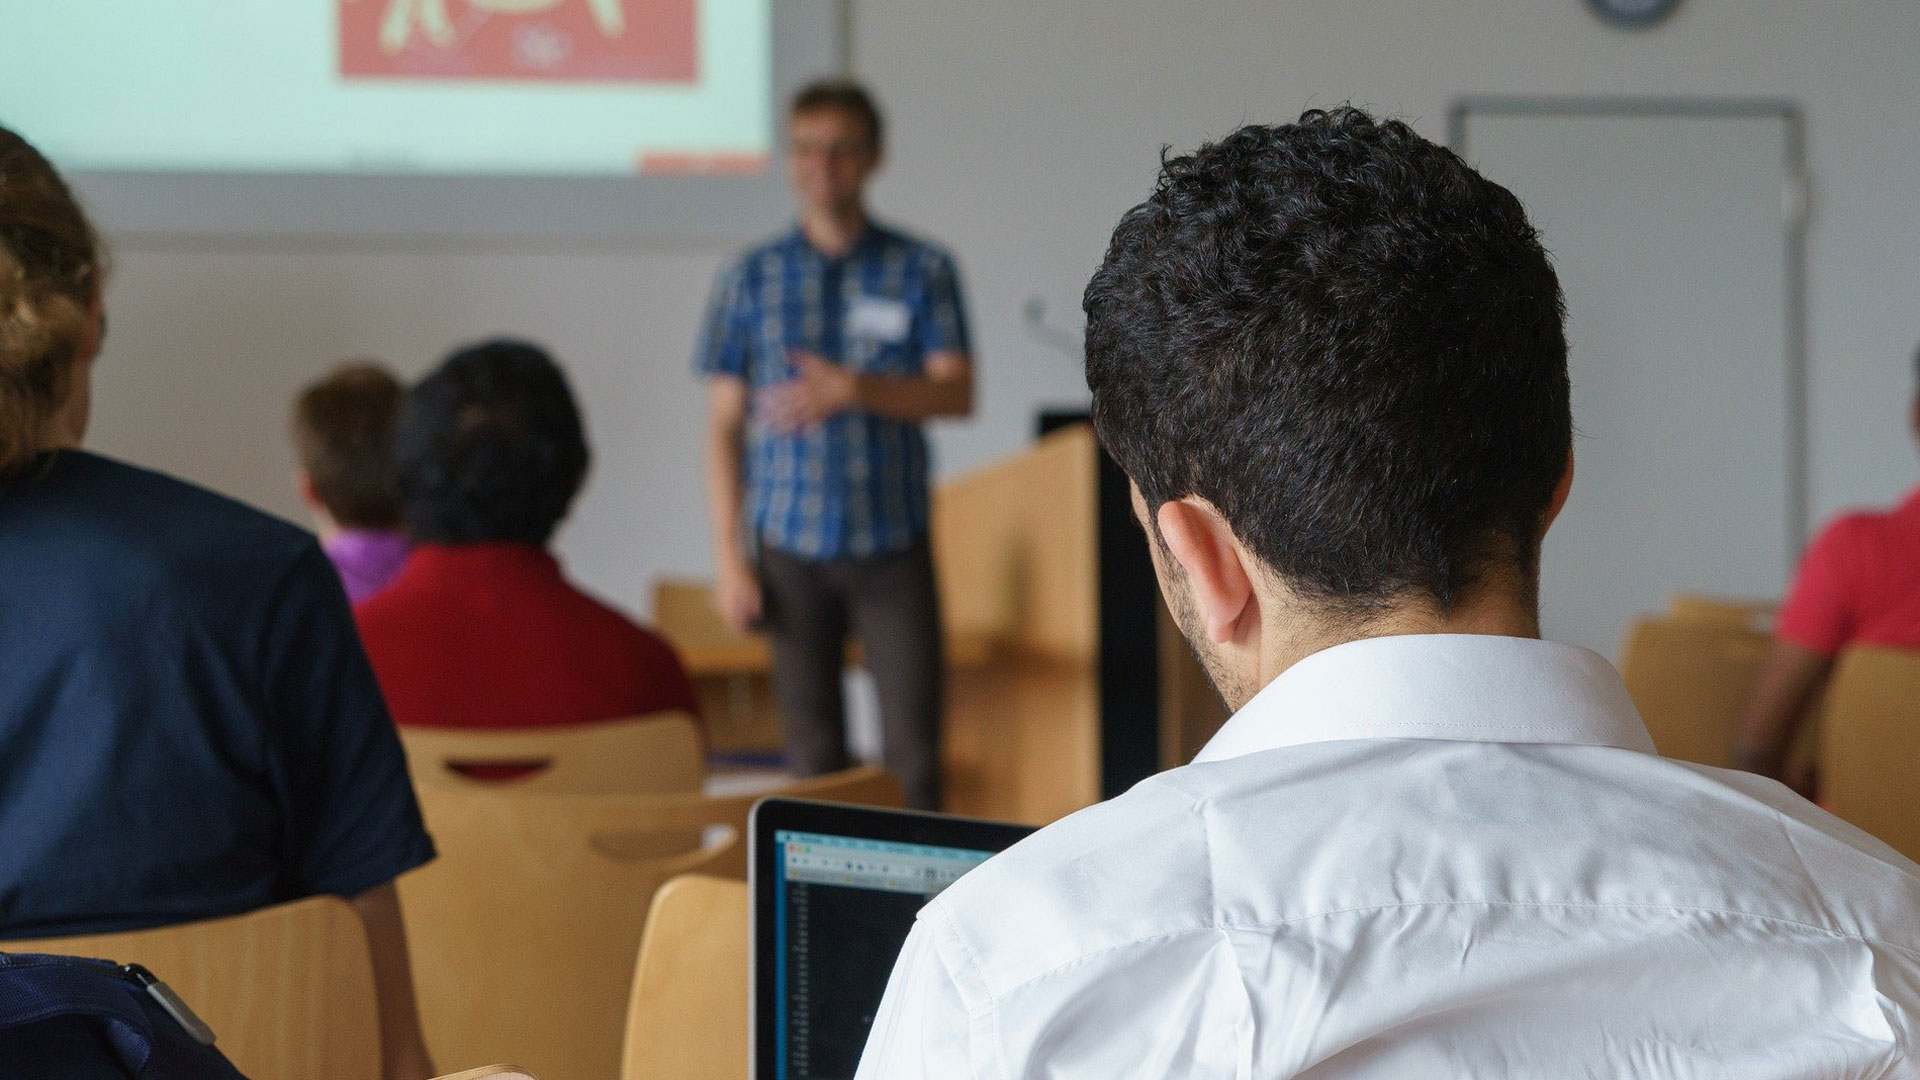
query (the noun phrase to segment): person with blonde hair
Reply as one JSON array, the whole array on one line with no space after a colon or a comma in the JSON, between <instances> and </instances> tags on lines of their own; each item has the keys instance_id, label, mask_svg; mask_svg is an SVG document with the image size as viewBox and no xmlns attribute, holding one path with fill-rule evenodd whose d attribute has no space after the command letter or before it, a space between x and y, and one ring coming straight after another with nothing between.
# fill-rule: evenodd
<instances>
[{"instance_id":1,"label":"person with blonde hair","mask_svg":"<svg viewBox=\"0 0 1920 1080\"><path fill-rule=\"evenodd\" d=\"M412 1080L432 1075L415 1009L395 877L433 858L395 732L357 637L342 587L313 537L296 527L189 483L85 451L93 371L105 335L104 260L96 233L56 169L22 137L0 126L0 657L0 940L117 931L229 915L320 893L349 898L365 922L372 953L387 1079Z\"/></svg>"}]
</instances>

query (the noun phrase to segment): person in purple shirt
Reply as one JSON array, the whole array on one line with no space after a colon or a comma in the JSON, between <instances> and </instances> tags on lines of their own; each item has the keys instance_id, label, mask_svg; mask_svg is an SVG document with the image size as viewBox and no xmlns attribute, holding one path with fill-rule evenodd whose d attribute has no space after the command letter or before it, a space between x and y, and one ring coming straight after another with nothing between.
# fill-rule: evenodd
<instances>
[{"instance_id":1,"label":"person in purple shirt","mask_svg":"<svg viewBox=\"0 0 1920 1080\"><path fill-rule=\"evenodd\" d=\"M401 569L411 546L399 529L400 513L393 466L393 429L404 388L378 363L353 361L304 388L293 409L293 434L299 460L298 489L314 520L323 549L340 576L350 600L356 604L384 588Z\"/></svg>"}]
</instances>

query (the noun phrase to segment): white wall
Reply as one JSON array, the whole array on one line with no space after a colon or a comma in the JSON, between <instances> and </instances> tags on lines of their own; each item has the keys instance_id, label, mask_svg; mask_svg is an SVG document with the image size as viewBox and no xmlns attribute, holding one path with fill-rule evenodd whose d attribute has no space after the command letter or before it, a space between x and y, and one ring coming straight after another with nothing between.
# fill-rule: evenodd
<instances>
[{"instance_id":1,"label":"white wall","mask_svg":"<svg viewBox=\"0 0 1920 1080\"><path fill-rule=\"evenodd\" d=\"M640 614L650 609L650 580L664 572L704 572L704 520L696 476L699 397L685 354L721 250L700 248L616 252L244 250L121 250L110 288L110 339L97 373L94 447L208 483L298 520L286 411L298 386L344 356L378 356L411 377L432 365L452 345L508 331L544 343L567 365L585 410L595 458L588 484L563 535L563 555L578 578Z\"/></svg>"},{"instance_id":2,"label":"white wall","mask_svg":"<svg viewBox=\"0 0 1920 1080\"><path fill-rule=\"evenodd\" d=\"M1601 27L1578 0L1391 0L1337 4L1296 0L860 0L854 4L853 66L880 91L891 114L893 161L875 191L881 214L950 243L967 275L984 378L980 417L939 435L943 472L976 464L1024 442L1035 406L1084 398L1076 362L1032 340L1021 325L1023 299L1041 295L1058 320L1078 324L1078 295L1119 212L1145 195L1163 142L1181 149L1247 121L1283 120L1304 107L1353 100L1399 114L1442 139L1448 105L1460 93L1770 96L1800 101L1808 119L1814 202L1809 268L1812 506L1820 518L1848 504L1889 500L1915 480L1914 452L1902 426L1920 325L1920 68L1920 6L1909 0L1688 0L1665 27L1633 35ZM686 360L706 288L724 244L593 250L201 247L124 243L112 292L113 339L102 369L96 447L159 465L293 515L282 409L296 385L342 355L372 353L415 373L456 342L507 330L545 341L570 366L585 401L597 453L596 471L561 545L575 576L640 612L654 574L705 572L706 539L696 473L699 394Z\"/></svg>"}]
</instances>

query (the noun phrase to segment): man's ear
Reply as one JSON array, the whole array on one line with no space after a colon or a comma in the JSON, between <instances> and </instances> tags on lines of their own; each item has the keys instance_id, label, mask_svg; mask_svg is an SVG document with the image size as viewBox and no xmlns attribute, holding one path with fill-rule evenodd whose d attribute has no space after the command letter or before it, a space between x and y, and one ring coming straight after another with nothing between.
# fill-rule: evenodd
<instances>
[{"instance_id":1,"label":"man's ear","mask_svg":"<svg viewBox=\"0 0 1920 1080\"><path fill-rule=\"evenodd\" d=\"M1198 612L1204 620L1209 640L1223 644L1235 640L1249 618L1258 618L1258 606L1251 575L1236 537L1221 514L1205 500L1190 497L1163 503L1154 518L1168 553L1186 572Z\"/></svg>"},{"instance_id":2,"label":"man's ear","mask_svg":"<svg viewBox=\"0 0 1920 1080\"><path fill-rule=\"evenodd\" d=\"M319 497L311 476L308 472L303 469L296 472L296 487L301 500L311 511L324 511L325 506Z\"/></svg>"},{"instance_id":3,"label":"man's ear","mask_svg":"<svg viewBox=\"0 0 1920 1080\"><path fill-rule=\"evenodd\" d=\"M104 305L104 295L102 291L96 290L87 308L87 333L81 344L79 352L81 358L87 360L95 359L103 348L106 334L107 320Z\"/></svg>"},{"instance_id":4,"label":"man's ear","mask_svg":"<svg viewBox=\"0 0 1920 1080\"><path fill-rule=\"evenodd\" d=\"M1563 473L1553 493L1550 505L1544 517L1542 528L1543 534L1549 529L1560 513L1569 497L1575 471L1575 461L1573 453L1570 447Z\"/></svg>"}]
</instances>

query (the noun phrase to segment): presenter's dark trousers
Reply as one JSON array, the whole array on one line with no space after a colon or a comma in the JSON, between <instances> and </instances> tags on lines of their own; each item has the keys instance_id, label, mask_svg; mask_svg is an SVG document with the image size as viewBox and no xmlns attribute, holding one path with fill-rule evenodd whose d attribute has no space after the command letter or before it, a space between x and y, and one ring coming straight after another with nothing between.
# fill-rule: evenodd
<instances>
[{"instance_id":1,"label":"presenter's dark trousers","mask_svg":"<svg viewBox=\"0 0 1920 1080\"><path fill-rule=\"evenodd\" d=\"M801 777L823 774L849 766L842 678L848 634L858 637L876 686L881 711L883 764L901 780L910 807L940 809L939 736L944 700L944 660L938 598L929 545L924 540L906 551L871 558L815 561L764 548L759 564L765 603L765 627L771 643L773 684L792 767Z\"/></svg>"}]
</instances>

